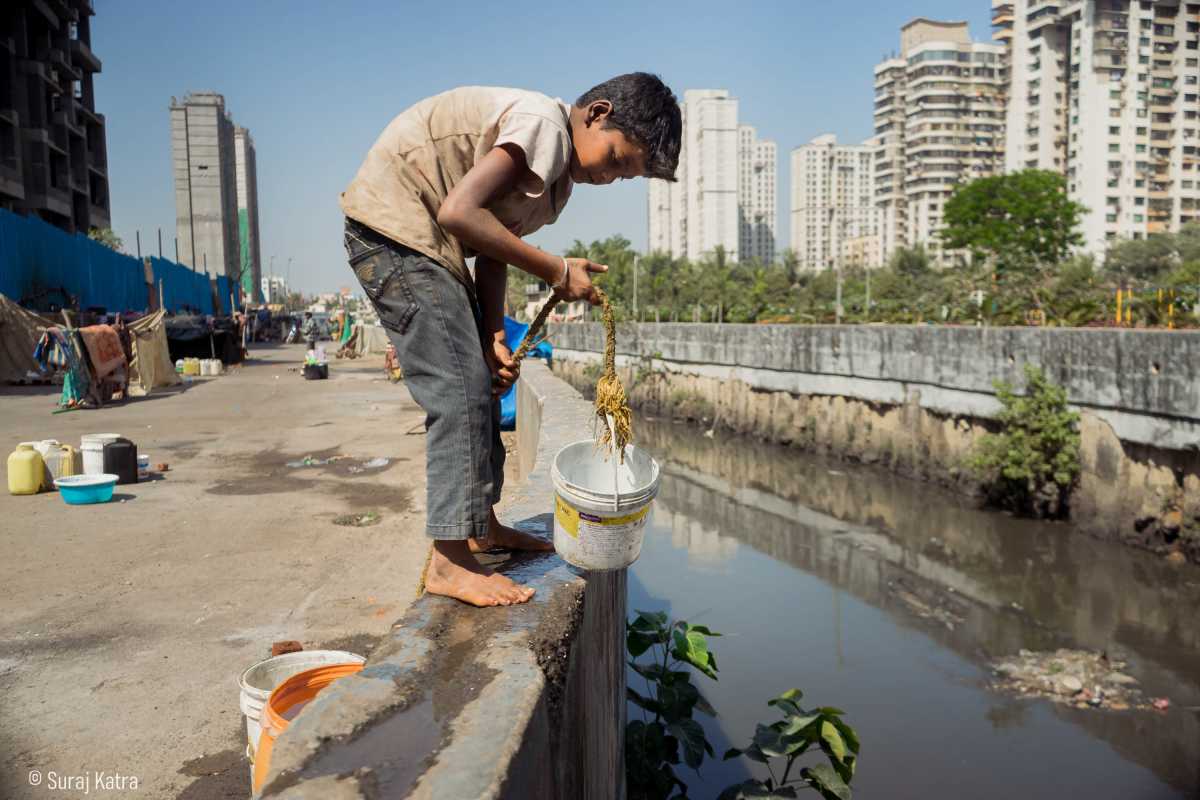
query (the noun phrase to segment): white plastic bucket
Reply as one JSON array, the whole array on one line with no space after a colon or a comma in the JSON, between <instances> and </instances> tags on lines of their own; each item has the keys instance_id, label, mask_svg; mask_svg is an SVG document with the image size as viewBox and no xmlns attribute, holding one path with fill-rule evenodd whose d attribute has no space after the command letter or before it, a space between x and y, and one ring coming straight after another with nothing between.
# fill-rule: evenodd
<instances>
[{"instance_id":1,"label":"white plastic bucket","mask_svg":"<svg viewBox=\"0 0 1200 800\"><path fill-rule=\"evenodd\" d=\"M83 471L87 475L100 475L105 473L103 459L103 453L104 445L120 438L120 434L112 433L85 434L81 440L81 447Z\"/></svg>"},{"instance_id":2,"label":"white plastic bucket","mask_svg":"<svg viewBox=\"0 0 1200 800\"><path fill-rule=\"evenodd\" d=\"M272 690L288 678L306 670L331 664L364 663L365 657L344 651L322 650L307 650L294 652L272 657L254 664L242 673L239 680L240 694L239 706L245 717L248 743L247 754L251 761L251 771L253 776L253 756L261 735L260 716Z\"/></svg>"},{"instance_id":3,"label":"white plastic bucket","mask_svg":"<svg viewBox=\"0 0 1200 800\"><path fill-rule=\"evenodd\" d=\"M632 445L626 446L623 463L618 464L614 473L614 455L607 456L591 439L566 445L556 456L552 468L552 478L556 493L554 536L555 549L565 561L583 569L595 571L622 569L634 563L640 554L648 514L659 487L659 464L647 453Z\"/></svg>"}]
</instances>

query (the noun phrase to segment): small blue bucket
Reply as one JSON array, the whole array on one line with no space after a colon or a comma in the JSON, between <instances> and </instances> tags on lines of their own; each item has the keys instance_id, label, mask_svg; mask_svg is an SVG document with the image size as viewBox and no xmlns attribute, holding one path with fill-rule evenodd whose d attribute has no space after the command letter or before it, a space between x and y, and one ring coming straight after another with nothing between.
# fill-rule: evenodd
<instances>
[{"instance_id":1,"label":"small blue bucket","mask_svg":"<svg viewBox=\"0 0 1200 800\"><path fill-rule=\"evenodd\" d=\"M119 476L111 474L94 474L71 476L55 479L54 483L65 503L73 505L80 505L110 502Z\"/></svg>"}]
</instances>

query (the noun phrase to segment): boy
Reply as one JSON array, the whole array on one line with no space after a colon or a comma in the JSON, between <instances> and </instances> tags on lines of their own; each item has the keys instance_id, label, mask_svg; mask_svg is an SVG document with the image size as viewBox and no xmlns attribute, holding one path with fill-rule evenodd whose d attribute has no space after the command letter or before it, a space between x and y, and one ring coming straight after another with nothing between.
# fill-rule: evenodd
<instances>
[{"instance_id":1,"label":"boy","mask_svg":"<svg viewBox=\"0 0 1200 800\"><path fill-rule=\"evenodd\" d=\"M492 508L500 498L505 454L499 435L498 398L519 376L504 339L503 318L507 265L514 265L551 286L562 299L599 302L589 277L608 268L580 258L564 258L541 251L520 239L557 219L575 183L603 184L640 176L673 180L680 150L681 118L676 97L655 75L631 72L594 87L571 105L532 91L468 86L426 99L396 117L379 137L340 201L346 217L345 243L349 261L396 349L408 389L427 415L427 534L434 541L425 581L426 590L479 606L507 605L529 601L534 591L480 565L472 554L489 549L550 550L551 543L500 524ZM464 259L475 256L473 278Z\"/></svg>"}]
</instances>

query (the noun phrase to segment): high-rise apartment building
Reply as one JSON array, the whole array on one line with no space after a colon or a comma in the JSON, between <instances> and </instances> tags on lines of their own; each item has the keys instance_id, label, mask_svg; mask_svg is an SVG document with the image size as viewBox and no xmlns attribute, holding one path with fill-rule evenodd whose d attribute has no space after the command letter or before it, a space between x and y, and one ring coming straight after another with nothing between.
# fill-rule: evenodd
<instances>
[{"instance_id":1,"label":"high-rise apartment building","mask_svg":"<svg viewBox=\"0 0 1200 800\"><path fill-rule=\"evenodd\" d=\"M774 255L776 155L774 142L758 140L753 127L738 125L738 101L725 90L687 90L682 103L683 143L675 183L651 179L648 188L649 249L667 252L676 257L698 259L722 247L728 259L757 258L768 262ZM749 148L744 154L738 144L749 141Z\"/></svg>"},{"instance_id":2,"label":"high-rise apartment building","mask_svg":"<svg viewBox=\"0 0 1200 800\"><path fill-rule=\"evenodd\" d=\"M1065 176L1069 196L1088 209L1082 224L1086 250L1099 255L1110 240L1175 231L1200 216L1200 3L1171 0L1078 0L1048 3L1041 0L993 1L993 23L997 38L1010 42L1006 148L1007 170L1034 168L1053 170Z\"/></svg>"},{"instance_id":3,"label":"high-rise apartment building","mask_svg":"<svg viewBox=\"0 0 1200 800\"><path fill-rule=\"evenodd\" d=\"M838 145L835 135L823 135L791 152L791 246L801 269L818 270L851 265L875 267L880 265L878 213L874 199L876 141L872 140L859 145Z\"/></svg>"},{"instance_id":4,"label":"high-rise apartment building","mask_svg":"<svg viewBox=\"0 0 1200 800\"><path fill-rule=\"evenodd\" d=\"M259 231L256 156L253 139L247 129L237 126L234 131L236 171L236 184L239 242L239 259L242 288L246 297L257 301L261 284L261 261Z\"/></svg>"},{"instance_id":5,"label":"high-rise apartment building","mask_svg":"<svg viewBox=\"0 0 1200 800\"><path fill-rule=\"evenodd\" d=\"M1004 44L972 42L965 22L942 22L918 18L901 28L901 52L875 67L875 132L877 139L875 174L875 201L879 212L882 258L887 258L899 247L923 244L937 262L947 262L949 257L937 235L943 226L942 209L955 185L1000 172L1003 166L1004 103L1002 74Z\"/></svg>"},{"instance_id":6,"label":"high-rise apartment building","mask_svg":"<svg viewBox=\"0 0 1200 800\"><path fill-rule=\"evenodd\" d=\"M260 287L262 298L262 302L273 304L281 303L286 300L290 290L283 276L275 275L262 276Z\"/></svg>"},{"instance_id":7,"label":"high-rise apartment building","mask_svg":"<svg viewBox=\"0 0 1200 800\"><path fill-rule=\"evenodd\" d=\"M34 0L6 0L0 14L0 207L22 214L34 215L72 233L110 227L110 206L104 117L95 111L93 76L101 71L101 63L90 48L90 18L95 14L90 0L59 0L47 3Z\"/></svg>"},{"instance_id":8,"label":"high-rise apartment building","mask_svg":"<svg viewBox=\"0 0 1200 800\"><path fill-rule=\"evenodd\" d=\"M680 160L686 163L685 171L687 254L688 259L697 259L721 246L732 261L739 259L737 126L738 122L738 101L725 90L687 90L683 106L683 127L684 145Z\"/></svg>"},{"instance_id":9,"label":"high-rise apartment building","mask_svg":"<svg viewBox=\"0 0 1200 800\"><path fill-rule=\"evenodd\" d=\"M239 243L234 126L221 94L205 91L188 93L180 103L173 97L170 105L172 152L177 214L177 232L180 261L196 269L237 280L241 272L241 257Z\"/></svg>"},{"instance_id":10,"label":"high-rise apartment building","mask_svg":"<svg viewBox=\"0 0 1200 800\"><path fill-rule=\"evenodd\" d=\"M777 150L775 142L757 139L757 130L751 125L738 125L738 202L739 224L739 255L744 260L756 260L764 264L773 263L775 254Z\"/></svg>"}]
</instances>

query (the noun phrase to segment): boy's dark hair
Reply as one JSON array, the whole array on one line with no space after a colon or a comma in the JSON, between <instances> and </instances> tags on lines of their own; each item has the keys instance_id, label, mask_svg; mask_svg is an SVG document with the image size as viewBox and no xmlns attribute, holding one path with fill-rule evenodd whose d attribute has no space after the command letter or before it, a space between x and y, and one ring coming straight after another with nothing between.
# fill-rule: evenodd
<instances>
[{"instance_id":1,"label":"boy's dark hair","mask_svg":"<svg viewBox=\"0 0 1200 800\"><path fill-rule=\"evenodd\" d=\"M645 150L646 172L648 177L674 181L681 147L682 125L681 113L677 98L658 76L643 72L634 72L618 76L596 86L579 97L575 106L582 108L599 100L608 100L613 106L611 114L606 118L605 128L615 128Z\"/></svg>"}]
</instances>

